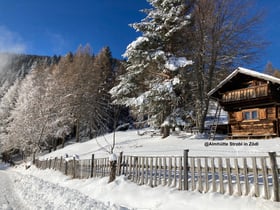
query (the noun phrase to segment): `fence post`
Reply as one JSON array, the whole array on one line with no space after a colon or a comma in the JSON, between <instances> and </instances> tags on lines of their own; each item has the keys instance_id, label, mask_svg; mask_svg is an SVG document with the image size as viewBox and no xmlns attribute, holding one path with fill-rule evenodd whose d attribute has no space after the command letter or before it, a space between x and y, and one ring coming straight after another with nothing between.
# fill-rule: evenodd
<instances>
[{"instance_id":1,"label":"fence post","mask_svg":"<svg viewBox=\"0 0 280 210\"><path fill-rule=\"evenodd\" d=\"M76 178L76 160L74 156L73 159L73 178Z\"/></svg>"},{"instance_id":2,"label":"fence post","mask_svg":"<svg viewBox=\"0 0 280 210\"><path fill-rule=\"evenodd\" d=\"M94 162L94 154L92 154L91 163L90 175L91 179L93 176Z\"/></svg>"},{"instance_id":3,"label":"fence post","mask_svg":"<svg viewBox=\"0 0 280 210\"><path fill-rule=\"evenodd\" d=\"M276 157L276 152L269 152L269 155L271 164L272 172L273 188L274 197L274 201L278 202L280 201L279 192L279 184L278 175L279 175L278 173L278 169Z\"/></svg>"},{"instance_id":4,"label":"fence post","mask_svg":"<svg viewBox=\"0 0 280 210\"><path fill-rule=\"evenodd\" d=\"M49 160L49 164L48 168L51 169L51 164L52 160L50 158Z\"/></svg>"},{"instance_id":5,"label":"fence post","mask_svg":"<svg viewBox=\"0 0 280 210\"><path fill-rule=\"evenodd\" d=\"M55 157L53 167L54 170L57 170L57 157Z\"/></svg>"},{"instance_id":6,"label":"fence post","mask_svg":"<svg viewBox=\"0 0 280 210\"><path fill-rule=\"evenodd\" d=\"M188 190L188 173L189 169L187 168L189 168L188 163L188 154L189 150L187 149L185 150L184 151L184 190Z\"/></svg>"},{"instance_id":7,"label":"fence post","mask_svg":"<svg viewBox=\"0 0 280 210\"><path fill-rule=\"evenodd\" d=\"M122 175L121 174L122 168L122 166L123 152L120 152L118 166L118 176Z\"/></svg>"},{"instance_id":8,"label":"fence post","mask_svg":"<svg viewBox=\"0 0 280 210\"><path fill-rule=\"evenodd\" d=\"M62 172L62 165L63 157L61 155L60 160L59 171Z\"/></svg>"},{"instance_id":9,"label":"fence post","mask_svg":"<svg viewBox=\"0 0 280 210\"><path fill-rule=\"evenodd\" d=\"M65 175L67 175L68 171L68 162L69 161L65 160Z\"/></svg>"},{"instance_id":10,"label":"fence post","mask_svg":"<svg viewBox=\"0 0 280 210\"><path fill-rule=\"evenodd\" d=\"M254 181L255 195L256 197L260 197L259 186L258 175L258 171L256 157L252 157L253 172L254 176Z\"/></svg>"}]
</instances>

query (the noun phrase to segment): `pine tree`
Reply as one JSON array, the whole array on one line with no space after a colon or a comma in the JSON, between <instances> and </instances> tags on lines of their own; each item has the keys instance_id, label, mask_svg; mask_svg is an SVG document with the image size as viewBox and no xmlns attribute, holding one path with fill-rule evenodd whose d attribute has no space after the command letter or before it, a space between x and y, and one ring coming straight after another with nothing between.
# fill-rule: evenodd
<instances>
[{"instance_id":1,"label":"pine tree","mask_svg":"<svg viewBox=\"0 0 280 210\"><path fill-rule=\"evenodd\" d=\"M172 115L171 114L177 110L180 99L180 92L177 92L178 88L182 84L185 67L192 62L185 57L185 41L184 37L180 36L189 23L188 9L184 0L148 0L153 8L142 11L148 15L139 23L130 24L135 30L141 32L142 36L139 37L128 46L124 56L127 58L126 73L120 76L120 83L109 91L115 99L114 103L130 106L134 110L138 117L143 117L148 116L152 125L159 126Z\"/></svg>"}]
</instances>

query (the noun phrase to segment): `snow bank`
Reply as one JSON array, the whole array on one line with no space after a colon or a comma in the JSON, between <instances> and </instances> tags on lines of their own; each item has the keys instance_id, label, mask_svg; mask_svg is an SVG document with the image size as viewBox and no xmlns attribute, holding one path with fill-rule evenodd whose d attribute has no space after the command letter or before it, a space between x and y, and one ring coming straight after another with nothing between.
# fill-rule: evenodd
<instances>
[{"instance_id":1,"label":"snow bank","mask_svg":"<svg viewBox=\"0 0 280 210\"><path fill-rule=\"evenodd\" d=\"M171 209L182 210L188 209L197 210L273 210L280 209L280 204L275 202L249 197L239 197L223 195L216 193L212 193L202 194L198 192L191 192L181 191L167 187L159 186L161 187L151 188L147 186L139 186L126 180L123 176L117 178L115 182L108 184L108 178L104 178L100 179L96 178L83 180L72 180L58 172L51 170L38 170L33 166L26 171L23 166L16 169L16 185L19 191L24 192L22 196L26 203L34 204L39 209L89 209L102 210L106 209L119 210L169 210Z\"/></svg>"}]
</instances>

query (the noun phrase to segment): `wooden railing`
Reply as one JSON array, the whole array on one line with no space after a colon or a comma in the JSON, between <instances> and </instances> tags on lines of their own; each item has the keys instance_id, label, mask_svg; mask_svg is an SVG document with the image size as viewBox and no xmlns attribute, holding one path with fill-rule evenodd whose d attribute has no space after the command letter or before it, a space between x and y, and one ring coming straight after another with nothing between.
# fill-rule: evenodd
<instances>
[{"instance_id":1,"label":"wooden railing","mask_svg":"<svg viewBox=\"0 0 280 210\"><path fill-rule=\"evenodd\" d=\"M269 153L269 156L255 157L189 157L185 149L184 156L156 157L134 156L126 156L120 155L117 162L117 175L121 175L125 176L130 180L140 185L147 185L153 187L162 185L176 188L180 190L185 190L198 191L202 193L213 192L217 192L224 194L242 196L248 196L261 197L265 199L272 199L276 201L280 201L279 188L279 169L277 163L280 158L276 153ZM43 169L53 169L58 170L65 174L74 178L79 178L102 177L109 176L110 170L109 158L95 159L93 154L92 159L86 160L74 160L67 161L61 157L50 160L36 160L36 167Z\"/></svg>"},{"instance_id":2,"label":"wooden railing","mask_svg":"<svg viewBox=\"0 0 280 210\"><path fill-rule=\"evenodd\" d=\"M268 85L266 84L264 85L256 86L252 87L235 90L224 93L222 98L223 102L227 102L244 100L256 98L266 96L268 96Z\"/></svg>"}]
</instances>

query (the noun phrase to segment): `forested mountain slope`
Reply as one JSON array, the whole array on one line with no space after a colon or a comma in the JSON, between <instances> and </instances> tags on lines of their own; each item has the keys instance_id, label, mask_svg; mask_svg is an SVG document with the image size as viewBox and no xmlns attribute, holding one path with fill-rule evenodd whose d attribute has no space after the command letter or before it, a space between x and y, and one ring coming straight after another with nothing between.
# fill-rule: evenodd
<instances>
[{"instance_id":1,"label":"forested mountain slope","mask_svg":"<svg viewBox=\"0 0 280 210\"><path fill-rule=\"evenodd\" d=\"M59 57L55 56L51 57L47 56L29 55L20 54L0 53L0 86L6 85L6 86L10 85L18 78L23 78L27 73L31 71L31 69L36 67L37 64L44 63L51 65L49 64L55 63L59 61Z\"/></svg>"}]
</instances>

